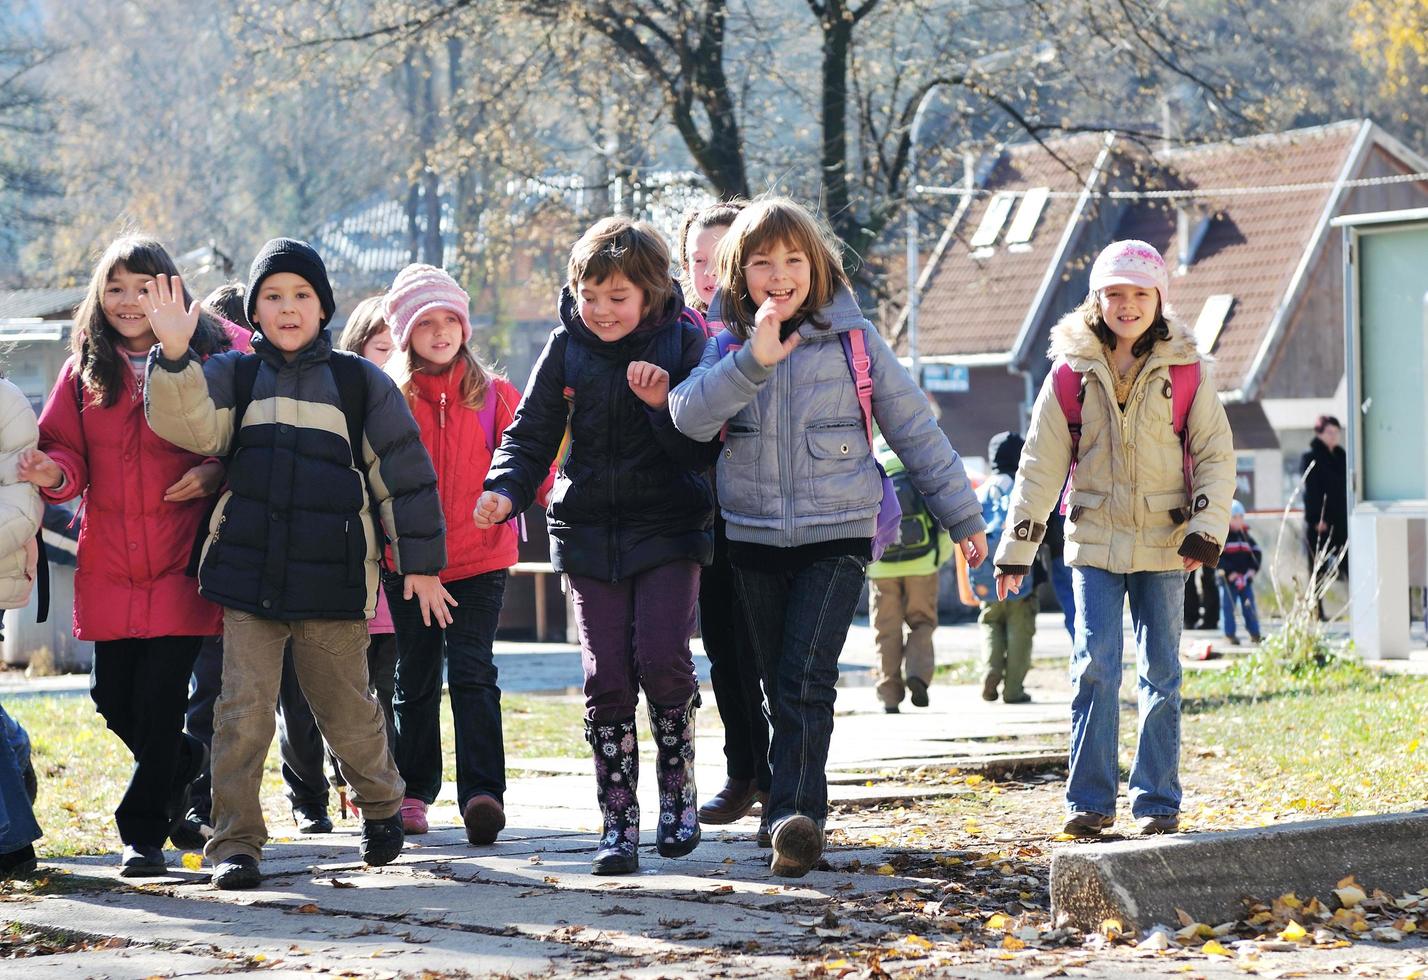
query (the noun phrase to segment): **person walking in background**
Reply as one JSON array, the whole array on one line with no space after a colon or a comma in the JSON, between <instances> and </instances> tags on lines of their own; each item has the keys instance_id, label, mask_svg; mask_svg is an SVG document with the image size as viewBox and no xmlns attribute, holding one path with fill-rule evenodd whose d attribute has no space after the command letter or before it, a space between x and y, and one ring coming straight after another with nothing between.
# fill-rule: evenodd
<instances>
[{"instance_id":1,"label":"person walking in background","mask_svg":"<svg viewBox=\"0 0 1428 980\"><path fill-rule=\"evenodd\" d=\"M374 521L382 517L407 594L420 599L423 618L449 624L452 600L437 577L446 562L444 525L432 465L401 391L370 362L333 348L327 327L336 305L321 257L307 244L290 239L273 239L252 262L246 294L248 319L257 329L251 355L232 351L199 363L190 348L199 308L186 304L180 281L159 275L143 301L161 347L149 357L145 410L152 430L200 452L231 455L228 489L215 510L199 564L200 592L224 606L224 685L215 710L213 769L215 833L206 848L216 888L251 888L260 882L259 860L267 835L259 799L262 766L272 739L284 649L290 639L297 675L324 737L337 755L364 817L360 855L370 866L390 863L401 851L404 838L399 810L405 787L388 746L381 710L367 689L365 620L375 612L380 536Z\"/></svg>"},{"instance_id":2,"label":"person walking in background","mask_svg":"<svg viewBox=\"0 0 1428 980\"><path fill-rule=\"evenodd\" d=\"M1024 689L1024 680L1029 671L1039 603L1036 592L1039 567L1035 566L1032 578L1017 594L991 598L980 603L978 620L981 625L985 668L981 696L985 701L997 701L999 687L1005 704L1024 704L1032 700ZM1005 530L1013 486L1025 440L1015 433L1003 432L991 437L987 451L991 474L977 491L988 527Z\"/></svg>"},{"instance_id":3,"label":"person walking in background","mask_svg":"<svg viewBox=\"0 0 1428 980\"><path fill-rule=\"evenodd\" d=\"M1238 644L1235 607L1239 603L1252 644L1259 644L1262 638L1253 588L1253 582L1261 566L1261 550L1248 528L1245 507L1236 499L1232 502L1228 536L1219 564L1220 600L1223 633L1231 644Z\"/></svg>"},{"instance_id":4,"label":"person walking in background","mask_svg":"<svg viewBox=\"0 0 1428 980\"><path fill-rule=\"evenodd\" d=\"M868 567L870 613L879 657L876 691L886 713L899 713L903 697L909 693L912 706L927 707L935 665L933 638L938 621L939 569L955 554L950 537L938 523L921 494L917 492L903 463L879 434L875 442L876 457L897 490L902 512L898 541L888 547L881 559ZM935 415L937 407L929 400Z\"/></svg>"},{"instance_id":5,"label":"person walking in background","mask_svg":"<svg viewBox=\"0 0 1428 980\"><path fill-rule=\"evenodd\" d=\"M1129 803L1142 835L1174 832L1179 826L1180 681L1179 648L1185 575L1219 562L1235 486L1233 441L1226 415L1191 329L1176 322L1168 306L1169 275L1161 254L1144 242L1126 239L1105 247L1092 265L1087 299L1053 328L1050 355L1055 361L1038 397L996 559L999 598L1018 588L1030 571L1050 513L1070 475L1066 556L1073 569L1077 615L1071 670L1073 696L1065 833L1093 837L1114 823L1119 781L1119 731L1124 609L1128 598L1137 651L1140 735L1129 778Z\"/></svg>"},{"instance_id":6,"label":"person walking in background","mask_svg":"<svg viewBox=\"0 0 1428 980\"><path fill-rule=\"evenodd\" d=\"M405 831L418 834L428 831L426 812L441 788L443 764L440 713L443 679L449 687L455 735L457 802L470 844L491 845L505 825L504 796L506 785L500 690L492 652L509 569L519 558L515 523L481 527L473 515L497 445L512 421L521 395L506 379L481 362L472 351L468 294L444 271L429 265L412 264L399 271L383 301L383 313L396 349L385 366L409 404L434 467L447 530L448 561L440 580L456 601L446 628L424 622L418 602L403 596L400 576L386 575L384 583L396 630L397 658L394 706L397 731L395 759L407 787L401 810Z\"/></svg>"},{"instance_id":7,"label":"person walking in background","mask_svg":"<svg viewBox=\"0 0 1428 980\"><path fill-rule=\"evenodd\" d=\"M221 609L200 596L187 569L211 497L224 480L224 464L211 456L177 446L151 431L143 420L144 364L157 339L146 303L156 276L176 276L174 263L159 241L126 235L111 243L99 260L76 316L72 350L41 413L39 446L20 459L20 476L37 485L43 497L59 504L84 494L75 580L74 633L95 644L90 694L109 728L124 742L136 764L114 816L124 848L120 873L128 878L165 874L163 844L188 810L189 786L205 767L205 744L183 731L190 675L203 638L220 631ZM214 319L193 304L192 346L198 361L230 348L232 340Z\"/></svg>"},{"instance_id":8,"label":"person walking in background","mask_svg":"<svg viewBox=\"0 0 1428 980\"><path fill-rule=\"evenodd\" d=\"M727 525L717 506L717 485L710 470L716 496L714 515L714 548L712 562L700 572L699 619L704 650L710 662L710 682L723 727L727 778L725 785L699 808L700 823L727 825L751 813L766 802L771 779L768 761L769 728L762 710L762 693L757 664L749 647L742 610L739 606L728 556ZM679 236L679 258L684 268L683 287L686 306L705 316L717 290L716 247L747 201L735 200L689 210L682 221ZM722 322L706 322L706 333L712 337L724 328Z\"/></svg>"},{"instance_id":9,"label":"person walking in background","mask_svg":"<svg viewBox=\"0 0 1428 980\"><path fill-rule=\"evenodd\" d=\"M822 856L827 805L826 761L833 728L838 660L865 580L884 487L873 454L872 426L878 424L941 524L963 548L972 566L981 563L986 548L979 507L965 472L922 393L862 313L843 271L837 241L805 208L786 198L766 198L741 210L717 251L719 288L711 317L722 321L741 347L722 358L718 339L707 344L697 370L669 396L675 424L694 440L713 440L728 426L716 468L735 581L761 671L773 732L771 751L772 788L764 816L772 849L771 872L788 877L804 876Z\"/></svg>"},{"instance_id":10,"label":"person walking in background","mask_svg":"<svg viewBox=\"0 0 1428 980\"><path fill-rule=\"evenodd\" d=\"M635 721L639 690L644 689L657 750L659 817L655 848L664 857L686 856L701 840L694 772L694 724L698 687L690 648L701 567L712 554L712 495L703 474L719 448L679 433L671 419L669 393L698 363L707 341L702 323L685 307L679 284L671 278L669 249L653 226L614 216L595 223L572 247L559 304L560 324L551 332L511 425L494 457L475 515L480 528L507 521L532 503L563 441L567 442L547 514L553 566L565 574L572 593L585 675L585 732L592 750L603 831L592 862L593 875L632 874L639 869L639 759Z\"/></svg>"},{"instance_id":11,"label":"person walking in background","mask_svg":"<svg viewBox=\"0 0 1428 980\"><path fill-rule=\"evenodd\" d=\"M1336 416L1320 415L1313 428L1316 434L1307 451L1301 456L1300 471L1303 479L1306 546L1310 568L1320 579L1313 584L1316 594L1321 594L1322 579L1330 573L1347 580L1348 503L1346 454L1341 444L1342 428ZM1320 620L1326 619L1321 598L1317 607Z\"/></svg>"}]
</instances>

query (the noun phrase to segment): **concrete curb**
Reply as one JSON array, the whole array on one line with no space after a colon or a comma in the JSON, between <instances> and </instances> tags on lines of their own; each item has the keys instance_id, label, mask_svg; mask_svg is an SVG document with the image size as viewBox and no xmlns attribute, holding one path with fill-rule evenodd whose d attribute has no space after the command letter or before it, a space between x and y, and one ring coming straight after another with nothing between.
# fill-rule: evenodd
<instances>
[{"instance_id":1,"label":"concrete curb","mask_svg":"<svg viewBox=\"0 0 1428 980\"><path fill-rule=\"evenodd\" d=\"M1266 901L1288 892L1328 899L1337 882L1352 873L1366 890L1380 889L1395 895L1428 887L1428 810L1406 813L1282 824L1270 827L1215 833L1175 835L1155 838L1062 847L1052 857L1050 890L1054 920L1080 929L1095 930L1107 918L1119 920L1126 931L1142 931L1157 923L1177 925L1176 908L1183 909L1198 921L1214 924L1242 917L1246 897Z\"/></svg>"}]
</instances>

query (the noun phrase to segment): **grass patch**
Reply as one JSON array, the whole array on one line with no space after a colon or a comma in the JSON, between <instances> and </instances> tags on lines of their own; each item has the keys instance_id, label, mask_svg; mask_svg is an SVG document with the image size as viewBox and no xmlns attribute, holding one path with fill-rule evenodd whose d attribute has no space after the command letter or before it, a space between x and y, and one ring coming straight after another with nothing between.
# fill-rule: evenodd
<instances>
[{"instance_id":1,"label":"grass patch","mask_svg":"<svg viewBox=\"0 0 1428 980\"><path fill-rule=\"evenodd\" d=\"M120 847L112 816L130 777L133 761L117 737L108 731L89 698L80 694L13 698L5 707L29 731L40 788L35 810L45 835L36 848L43 857L111 853ZM502 703L505 750L508 760L541 756L584 758L590 753L583 737L583 702L579 697L569 698L504 695ZM276 840L293 832L289 806L284 793L275 738L264 767L261 795L270 832ZM449 699L443 699L442 713L444 778L455 780L454 735ZM329 799L329 811L336 820L336 796Z\"/></svg>"}]
</instances>

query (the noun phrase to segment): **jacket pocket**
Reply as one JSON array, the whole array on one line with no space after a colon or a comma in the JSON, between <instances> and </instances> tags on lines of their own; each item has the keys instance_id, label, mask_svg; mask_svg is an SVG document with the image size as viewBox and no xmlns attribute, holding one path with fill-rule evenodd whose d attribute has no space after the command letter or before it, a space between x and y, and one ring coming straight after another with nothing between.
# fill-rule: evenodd
<instances>
[{"instance_id":1,"label":"jacket pocket","mask_svg":"<svg viewBox=\"0 0 1428 980\"><path fill-rule=\"evenodd\" d=\"M761 447L759 431L750 427L731 426L725 437L716 468L719 504L731 512L752 516L760 515L759 455Z\"/></svg>"},{"instance_id":2,"label":"jacket pocket","mask_svg":"<svg viewBox=\"0 0 1428 980\"><path fill-rule=\"evenodd\" d=\"M1167 517L1176 525L1186 523L1190 516L1190 503L1188 495L1182 490L1152 494L1148 494L1144 497L1148 517L1153 520L1158 519L1162 520Z\"/></svg>"},{"instance_id":3,"label":"jacket pocket","mask_svg":"<svg viewBox=\"0 0 1428 980\"><path fill-rule=\"evenodd\" d=\"M1078 544L1105 544L1109 542L1108 518L1106 511L1107 494L1093 491L1073 489L1070 494L1066 528L1066 538Z\"/></svg>"},{"instance_id":4,"label":"jacket pocket","mask_svg":"<svg viewBox=\"0 0 1428 980\"><path fill-rule=\"evenodd\" d=\"M880 482L861 422L840 422L809 426L805 431L812 499L822 508L838 511L877 506L881 491Z\"/></svg>"}]
</instances>

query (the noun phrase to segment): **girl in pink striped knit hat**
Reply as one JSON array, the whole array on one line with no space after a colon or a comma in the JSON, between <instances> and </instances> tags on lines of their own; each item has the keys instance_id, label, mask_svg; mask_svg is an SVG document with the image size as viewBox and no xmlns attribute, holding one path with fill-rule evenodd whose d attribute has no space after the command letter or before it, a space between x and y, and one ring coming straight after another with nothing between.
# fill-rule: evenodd
<instances>
[{"instance_id":1,"label":"girl in pink striped knit hat","mask_svg":"<svg viewBox=\"0 0 1428 980\"><path fill-rule=\"evenodd\" d=\"M407 787L401 811L406 834L420 834L428 831L427 811L441 788L443 764L439 718L443 673L448 677L454 720L458 804L470 844L490 845L504 827L505 768L498 682L492 649L509 567L517 562L517 534L515 522L479 528L471 518L495 449L521 397L507 380L477 359L470 346L469 295L443 269L414 263L400 271L384 299L384 314L397 349L385 368L406 396L435 469L446 524L448 563L440 578L456 601L449 628L424 624L416 601L404 599L401 579L383 576L396 634L397 664L393 704L397 731L395 757Z\"/></svg>"}]
</instances>

